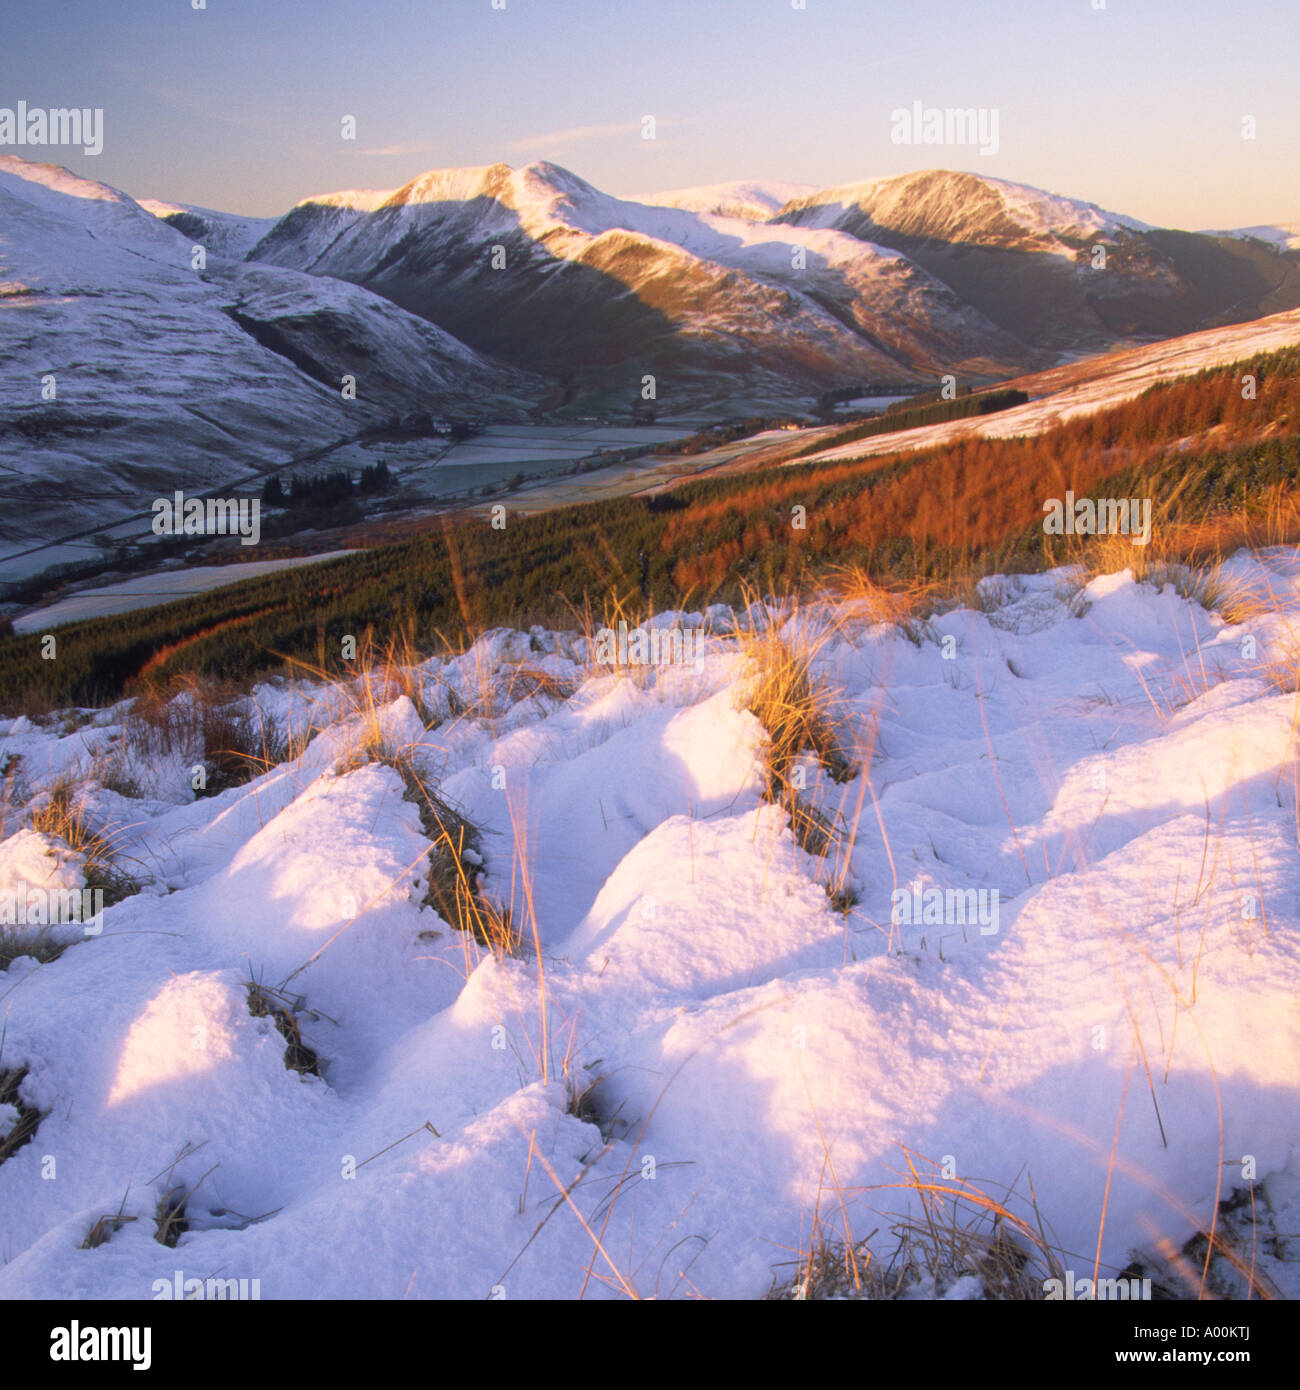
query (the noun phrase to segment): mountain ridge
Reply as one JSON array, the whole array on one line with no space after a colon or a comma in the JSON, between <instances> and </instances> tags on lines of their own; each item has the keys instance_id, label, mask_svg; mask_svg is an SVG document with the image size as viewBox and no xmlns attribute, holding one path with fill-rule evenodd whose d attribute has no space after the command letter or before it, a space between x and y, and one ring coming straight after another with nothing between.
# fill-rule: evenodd
<instances>
[{"instance_id":1,"label":"mountain ridge","mask_svg":"<svg viewBox=\"0 0 1300 1390\"><path fill-rule=\"evenodd\" d=\"M987 379L1042 367L1071 353L1099 351L1249 319L1300 305L1300 256L1281 228L1212 235L1161 228L1083 200L984 175L933 169L811 190L756 180L616 198L560 165L541 160L516 169L504 164L430 170L389 192L318 194L295 205L249 252L249 258L355 281L520 367L579 380L578 396L609 397L611 350L677 375L675 403L684 407L727 395L718 374L757 372L768 395L781 389L763 364L785 353L788 391L809 392L861 380L884 384L954 375ZM466 250L495 249L525 279L509 293L531 303L533 336L492 307L496 283ZM581 333L544 282L575 263L609 276L563 287L586 300ZM738 311L706 264L740 275L756 313ZM631 323L624 292L656 302L672 323ZM835 343L844 371L827 369L827 342ZM777 304L788 323L779 335L771 323ZM895 284L881 273L892 262Z\"/></svg>"}]
</instances>

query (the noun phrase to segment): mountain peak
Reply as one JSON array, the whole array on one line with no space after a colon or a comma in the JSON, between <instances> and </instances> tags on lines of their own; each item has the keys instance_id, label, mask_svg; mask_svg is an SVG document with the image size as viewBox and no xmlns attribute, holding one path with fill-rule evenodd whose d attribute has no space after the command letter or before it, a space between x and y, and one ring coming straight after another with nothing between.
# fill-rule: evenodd
<instances>
[{"instance_id":1,"label":"mountain peak","mask_svg":"<svg viewBox=\"0 0 1300 1390\"><path fill-rule=\"evenodd\" d=\"M28 185L45 188L63 195L99 202L116 203L125 206L136 206L135 202L127 195L103 183L74 174L64 166L27 160L17 156L0 154L0 174L7 174L22 180Z\"/></svg>"},{"instance_id":2,"label":"mountain peak","mask_svg":"<svg viewBox=\"0 0 1300 1390\"><path fill-rule=\"evenodd\" d=\"M1147 224L1086 202L1026 185L967 171L929 169L823 189L783 208L774 220L799 222L805 225L836 225L847 214L856 214L870 223L900 235L945 241L1027 247L1060 241L1151 230Z\"/></svg>"},{"instance_id":3,"label":"mountain peak","mask_svg":"<svg viewBox=\"0 0 1300 1390\"><path fill-rule=\"evenodd\" d=\"M388 193L376 207L390 208L429 203L458 202L478 198L497 198L515 171L505 162L488 165L443 168L426 171L399 188Z\"/></svg>"}]
</instances>

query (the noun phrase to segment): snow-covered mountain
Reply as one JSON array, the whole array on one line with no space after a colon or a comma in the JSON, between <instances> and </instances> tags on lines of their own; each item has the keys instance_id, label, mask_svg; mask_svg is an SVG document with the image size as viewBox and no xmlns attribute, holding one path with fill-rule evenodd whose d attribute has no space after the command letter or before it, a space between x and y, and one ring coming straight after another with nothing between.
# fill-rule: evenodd
<instances>
[{"instance_id":1,"label":"snow-covered mountain","mask_svg":"<svg viewBox=\"0 0 1300 1390\"><path fill-rule=\"evenodd\" d=\"M1207 236L1237 238L1258 241L1280 252L1287 251L1300 251L1300 222L1282 224L1262 225L1230 230L1208 231L1202 234Z\"/></svg>"},{"instance_id":2,"label":"snow-covered mountain","mask_svg":"<svg viewBox=\"0 0 1300 1390\"><path fill-rule=\"evenodd\" d=\"M779 220L851 230L856 235L869 224L898 234L948 242L1070 254L1073 242L1150 229L1144 223L1103 210L1098 206L999 179L949 171L926 171L811 191L778 210Z\"/></svg>"},{"instance_id":3,"label":"snow-covered mountain","mask_svg":"<svg viewBox=\"0 0 1300 1390\"><path fill-rule=\"evenodd\" d=\"M138 199L139 207L166 222L194 242L202 244L210 254L229 259L243 259L252 248L274 225L277 219L273 217L260 218L226 213L209 209L148 199Z\"/></svg>"},{"instance_id":4,"label":"snow-covered mountain","mask_svg":"<svg viewBox=\"0 0 1300 1390\"><path fill-rule=\"evenodd\" d=\"M1001 180L960 172L932 170L826 189L794 201L775 214L776 223L831 228L903 252L1020 341L1061 352L1101 349L1121 340L1172 336L1223 323L1240 322L1300 305L1300 255L1271 256L1250 241L1156 228L1089 203Z\"/></svg>"},{"instance_id":5,"label":"snow-covered mountain","mask_svg":"<svg viewBox=\"0 0 1300 1390\"><path fill-rule=\"evenodd\" d=\"M380 200L341 195L309 199L288 213L250 253L250 259L360 283L493 355L564 381L572 393L627 401L638 395L644 373L655 373L662 410L736 395L738 382L749 396L805 394L856 381L910 382L946 371L996 373L1025 355L1017 343L906 257L833 230L806 229L697 209L734 203L730 197L673 197L661 204L614 198L554 164L537 163L515 171L504 164L429 172Z\"/></svg>"},{"instance_id":6,"label":"snow-covered mountain","mask_svg":"<svg viewBox=\"0 0 1300 1390\"><path fill-rule=\"evenodd\" d=\"M789 202L811 195L817 191L816 186L773 180L740 180L731 182L650 193L628 195L627 201L648 205L677 207L696 212L765 221Z\"/></svg>"},{"instance_id":7,"label":"snow-covered mountain","mask_svg":"<svg viewBox=\"0 0 1300 1390\"><path fill-rule=\"evenodd\" d=\"M494 409L521 417L540 387L517 370L487 361L444 330L353 284L220 257L215 245L204 268L194 268L192 239L116 190L56 168L0 156L0 334L5 366L0 378L0 555L127 515L147 513L153 499L179 486L193 490L244 480L258 471L418 409L479 415ZM239 230L217 217L208 224L219 246L238 242ZM342 399L343 373L356 375L356 400Z\"/></svg>"},{"instance_id":8,"label":"snow-covered mountain","mask_svg":"<svg viewBox=\"0 0 1300 1390\"><path fill-rule=\"evenodd\" d=\"M1300 305L1300 255L1268 256L1258 243L1157 229L1086 202L971 173L932 171L820 190L753 181L614 198L553 163L537 163L516 171L505 165L431 171L396 191L324 194L293 208L249 253L251 258L361 283L492 354L564 381L560 399L628 398L646 371L663 377L665 408L735 396L737 376L759 397L828 389L859 381L931 380L941 373L994 375L1046 365L1055 357L1245 320Z\"/></svg>"}]
</instances>

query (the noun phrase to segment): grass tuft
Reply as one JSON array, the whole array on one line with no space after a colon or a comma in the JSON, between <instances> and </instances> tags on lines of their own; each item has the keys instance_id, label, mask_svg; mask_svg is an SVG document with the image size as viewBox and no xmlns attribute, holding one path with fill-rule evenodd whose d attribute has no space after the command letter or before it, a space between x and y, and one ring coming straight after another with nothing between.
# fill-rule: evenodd
<instances>
[{"instance_id":1,"label":"grass tuft","mask_svg":"<svg viewBox=\"0 0 1300 1390\"><path fill-rule=\"evenodd\" d=\"M104 906L110 906L140 891L140 884L120 867L114 843L114 834L107 827L92 827L85 805L85 796L70 773L57 778L39 798L29 815L29 823L32 829L63 841L73 852L83 856L82 870L87 888L102 891Z\"/></svg>"},{"instance_id":2,"label":"grass tuft","mask_svg":"<svg viewBox=\"0 0 1300 1390\"><path fill-rule=\"evenodd\" d=\"M174 756L203 769L202 785L196 789L196 796L214 796L233 787L243 785L299 752L275 720L216 681L189 675L173 681L165 690L148 688L135 698L125 724L124 747L146 762ZM114 775L118 789L128 796L134 778L119 764Z\"/></svg>"},{"instance_id":3,"label":"grass tuft","mask_svg":"<svg viewBox=\"0 0 1300 1390\"><path fill-rule=\"evenodd\" d=\"M835 782L849 782L857 771L840 747L831 711L831 697L827 686L811 673L817 646L826 639L804 638L789 640L773 624L760 630L751 627L741 633L742 650L752 665L754 676L746 706L757 717L769 736L767 763L769 800L785 803L792 793L791 774L801 754L811 750Z\"/></svg>"},{"instance_id":4,"label":"grass tuft","mask_svg":"<svg viewBox=\"0 0 1300 1390\"><path fill-rule=\"evenodd\" d=\"M296 1015L301 1007L301 1000L288 996L273 988L251 980L247 987L249 1012L252 1017L269 1017L285 1042L284 1067L301 1075L322 1076L317 1053L303 1040Z\"/></svg>"},{"instance_id":5,"label":"grass tuft","mask_svg":"<svg viewBox=\"0 0 1300 1390\"><path fill-rule=\"evenodd\" d=\"M794 1264L793 1274L775 1282L767 1297L778 1300L849 1299L894 1300L913 1297L942 1297L964 1280L980 1299L998 1301L1033 1301L1045 1299L1045 1280L1064 1277L1059 1252L1049 1241L1031 1189L1029 1220L1016 1216L1007 1207L966 1180L929 1179L918 1173L909 1153L907 1181L886 1186L911 1192L916 1200L907 1214L896 1219L889 1230L895 1241L887 1258L874 1257L869 1245L878 1231L862 1240L829 1235L817 1213L809 1247Z\"/></svg>"},{"instance_id":6,"label":"grass tuft","mask_svg":"<svg viewBox=\"0 0 1300 1390\"><path fill-rule=\"evenodd\" d=\"M116 1213L102 1215L94 1222L79 1249L86 1250L97 1249L108 1242L124 1224L135 1221L137 1217L125 1215L124 1210L126 1198L124 1194L122 1203Z\"/></svg>"},{"instance_id":7,"label":"grass tuft","mask_svg":"<svg viewBox=\"0 0 1300 1390\"><path fill-rule=\"evenodd\" d=\"M60 957L72 942L58 940L52 933L49 927L42 927L29 934L8 927L0 926L0 972L7 971L14 960L24 957L31 957L41 964L47 964Z\"/></svg>"},{"instance_id":8,"label":"grass tuft","mask_svg":"<svg viewBox=\"0 0 1300 1390\"><path fill-rule=\"evenodd\" d=\"M0 1137L0 1163L1 1165L33 1138L44 1116L42 1112L25 1102L19 1093L19 1089L29 1069L25 1066L0 1072L0 1106L12 1106L18 1111L18 1117L6 1134Z\"/></svg>"}]
</instances>

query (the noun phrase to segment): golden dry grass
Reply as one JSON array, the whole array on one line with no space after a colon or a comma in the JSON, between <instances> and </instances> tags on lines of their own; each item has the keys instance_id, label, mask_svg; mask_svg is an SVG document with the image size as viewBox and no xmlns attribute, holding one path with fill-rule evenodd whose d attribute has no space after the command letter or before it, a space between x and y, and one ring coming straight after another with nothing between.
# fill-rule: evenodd
<instances>
[{"instance_id":1,"label":"golden dry grass","mask_svg":"<svg viewBox=\"0 0 1300 1390\"><path fill-rule=\"evenodd\" d=\"M916 1157L904 1149L906 1174L901 1182L878 1185L848 1193L835 1189L839 1219L834 1227L822 1216L820 1197L814 1212L810 1238L793 1263L793 1272L774 1283L769 1299L799 1301L841 1299L895 1300L905 1296L940 1296L963 1279L978 1281L979 1297L990 1300L1042 1300L1046 1280L1063 1277L1062 1251L1049 1237L1031 1185L1026 1216L1017 1215L1010 1207L1011 1193L998 1200L972 1181L951 1178L920 1172ZM847 1197L885 1190L907 1192L913 1199L906 1215L887 1218L892 1243L886 1255L876 1256L870 1248L880 1228L860 1240L850 1230Z\"/></svg>"},{"instance_id":2,"label":"golden dry grass","mask_svg":"<svg viewBox=\"0 0 1300 1390\"><path fill-rule=\"evenodd\" d=\"M56 778L36 799L28 814L28 822L32 829L61 841L82 858L82 870L87 888L102 890L106 907L138 891L140 885L122 868L116 844L123 829L94 825L86 806L86 792L71 772Z\"/></svg>"},{"instance_id":3,"label":"golden dry grass","mask_svg":"<svg viewBox=\"0 0 1300 1390\"><path fill-rule=\"evenodd\" d=\"M781 626L771 623L751 625L740 632L740 650L750 669L745 706L756 716L768 734L767 767L767 792L769 799L782 802L791 790L791 773L797 761L806 752L812 752L835 780L847 780L854 772L839 744L834 715L834 697L827 684L812 673L816 653L832 635L832 628L815 631L792 620Z\"/></svg>"},{"instance_id":4,"label":"golden dry grass","mask_svg":"<svg viewBox=\"0 0 1300 1390\"><path fill-rule=\"evenodd\" d=\"M104 783L110 786L124 778L127 754L146 762L165 757L194 758L204 771L197 793L208 796L247 782L301 752L301 742L293 740L278 723L223 683L202 677L186 675L171 682L164 688L147 687L135 698L125 722L123 751L115 766L110 767Z\"/></svg>"}]
</instances>

